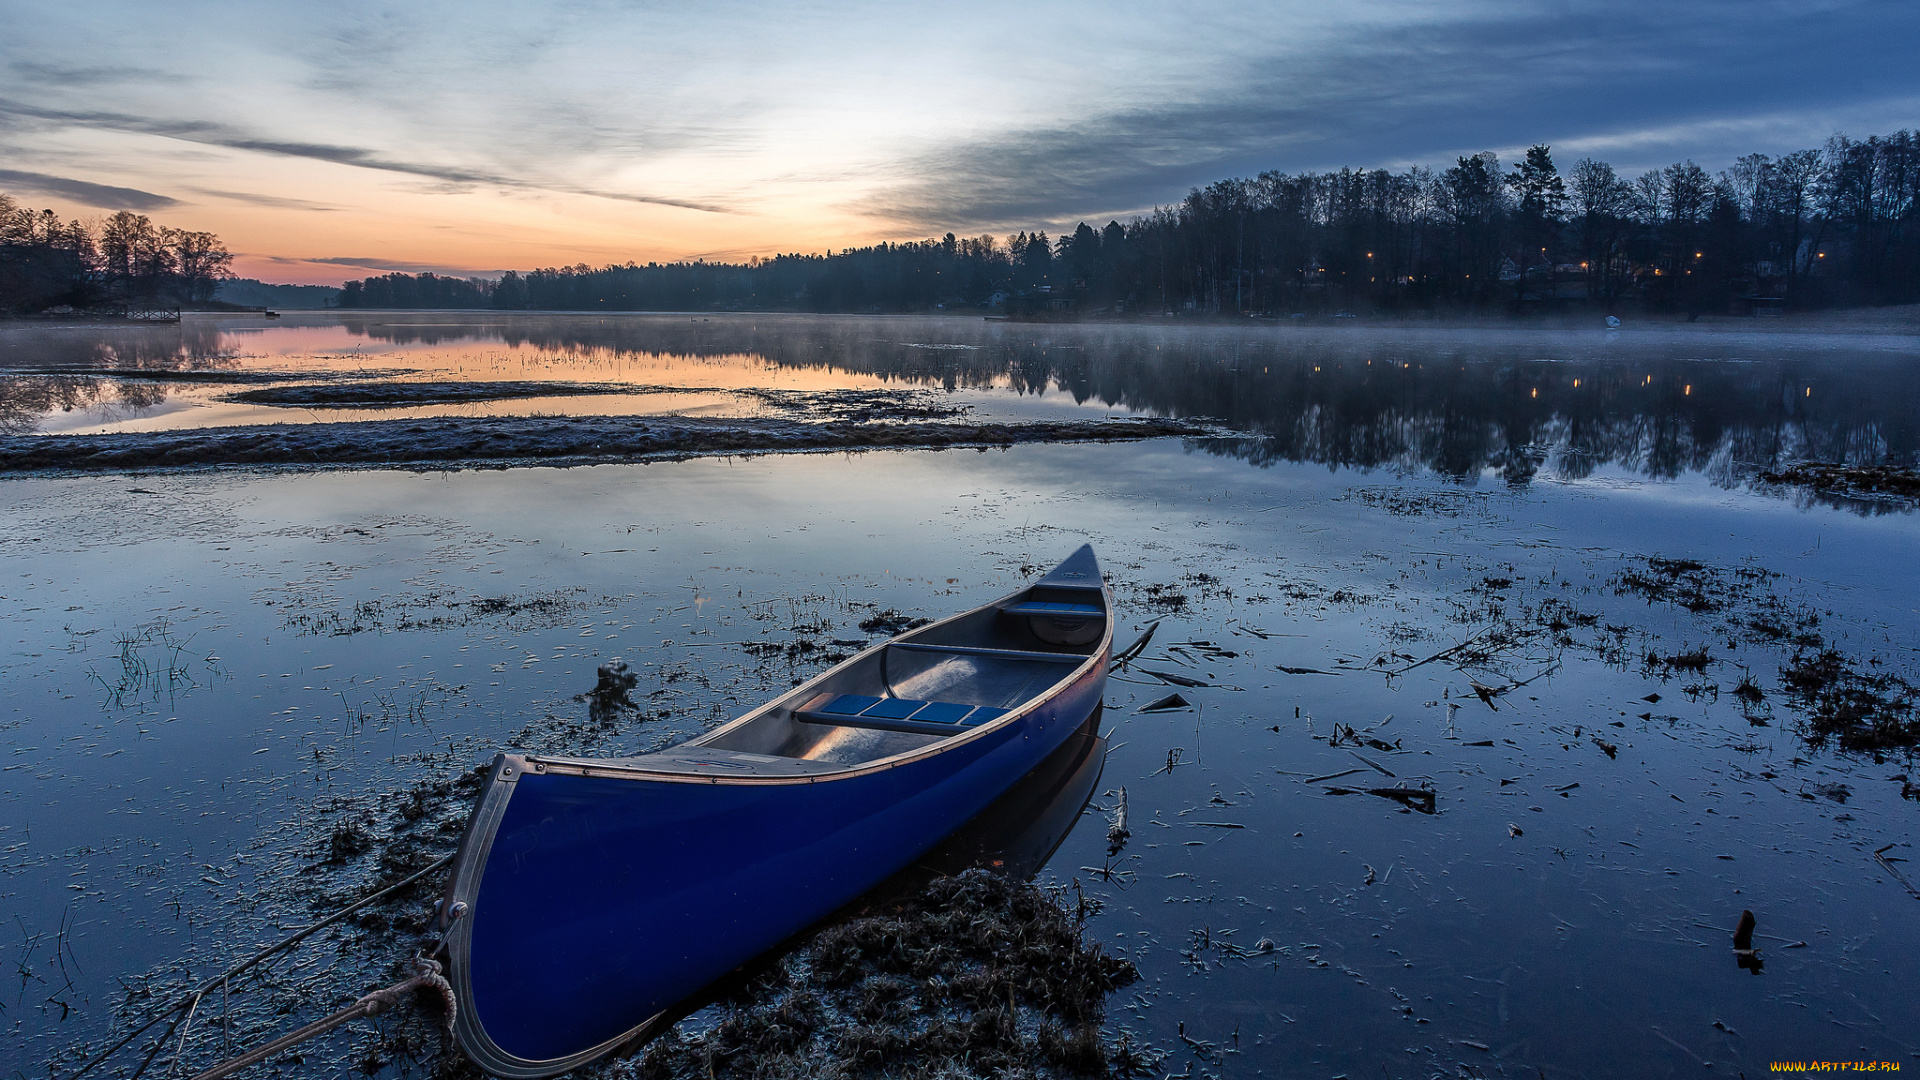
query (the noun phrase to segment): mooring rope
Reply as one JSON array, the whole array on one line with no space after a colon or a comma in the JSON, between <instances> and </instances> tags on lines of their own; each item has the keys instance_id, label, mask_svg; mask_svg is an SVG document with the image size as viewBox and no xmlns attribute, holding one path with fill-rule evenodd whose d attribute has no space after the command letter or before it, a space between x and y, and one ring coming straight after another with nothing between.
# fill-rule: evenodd
<instances>
[{"instance_id":1,"label":"mooring rope","mask_svg":"<svg viewBox=\"0 0 1920 1080\"><path fill-rule=\"evenodd\" d=\"M132 1076L137 1078L144 1073L181 1023L180 1013L196 1009L201 999L215 988L227 985L231 979L332 924L391 894L400 891L451 862L456 853L450 853L395 884L375 892L263 949L239 964L207 981L172 1004L158 1010L122 1038L83 1065L67 1080L78 1080L121 1049L158 1024L172 1016L172 1021Z\"/></svg>"},{"instance_id":2,"label":"mooring rope","mask_svg":"<svg viewBox=\"0 0 1920 1080\"><path fill-rule=\"evenodd\" d=\"M191 1080L219 1080L354 1020L384 1013L404 1000L418 988L429 987L438 991L445 1003L447 1028L451 1033L457 1007L452 987L444 976L439 961L417 956L411 962L415 971L414 976L392 986L365 995L349 1007L195 1075Z\"/></svg>"}]
</instances>

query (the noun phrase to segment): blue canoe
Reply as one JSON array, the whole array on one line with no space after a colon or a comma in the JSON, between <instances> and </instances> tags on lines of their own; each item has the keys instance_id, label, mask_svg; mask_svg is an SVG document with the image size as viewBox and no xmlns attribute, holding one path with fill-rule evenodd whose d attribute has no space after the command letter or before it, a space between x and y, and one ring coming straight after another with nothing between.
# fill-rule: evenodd
<instances>
[{"instance_id":1,"label":"blue canoe","mask_svg":"<svg viewBox=\"0 0 1920 1080\"><path fill-rule=\"evenodd\" d=\"M654 1033L670 1007L838 909L924 854L1039 765L1093 715L1103 695L1112 637L1111 601L1090 546L1083 546L1057 568L1020 592L875 646L714 731L666 751L628 758L580 759L504 754L497 759L464 836L440 914L458 1006L454 1035L462 1049L485 1072L515 1080L559 1074Z\"/></svg>"}]
</instances>

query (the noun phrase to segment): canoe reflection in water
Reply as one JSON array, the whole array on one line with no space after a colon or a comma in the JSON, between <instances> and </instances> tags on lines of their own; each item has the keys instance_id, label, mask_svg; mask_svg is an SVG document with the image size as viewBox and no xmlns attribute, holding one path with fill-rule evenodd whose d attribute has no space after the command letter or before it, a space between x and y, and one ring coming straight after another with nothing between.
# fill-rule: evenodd
<instances>
[{"instance_id":1,"label":"canoe reflection in water","mask_svg":"<svg viewBox=\"0 0 1920 1080\"><path fill-rule=\"evenodd\" d=\"M462 1050L488 1073L516 1079L555 1075L659 1032L686 999L913 865L957 867L997 847L1003 870L1030 874L1052 853L1086 799L1056 807L1074 779L1097 783L1099 746L1095 730L1112 643L1111 600L1090 547L1085 546L1027 589L873 647L738 719L676 748L631 758L589 759L501 755L469 822L440 913L458 1005L455 1034ZM1003 846L986 839L1022 821L1036 826ZM1051 837L1042 823L1061 818Z\"/></svg>"}]
</instances>

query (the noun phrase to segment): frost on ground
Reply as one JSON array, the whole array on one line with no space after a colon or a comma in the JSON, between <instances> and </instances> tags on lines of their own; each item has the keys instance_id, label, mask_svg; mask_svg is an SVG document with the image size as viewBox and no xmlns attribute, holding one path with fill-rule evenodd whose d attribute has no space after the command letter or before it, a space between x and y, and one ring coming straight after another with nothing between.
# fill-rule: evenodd
<instances>
[{"instance_id":1,"label":"frost on ground","mask_svg":"<svg viewBox=\"0 0 1920 1080\"><path fill-rule=\"evenodd\" d=\"M995 446L1034 442L1106 441L1206 434L1207 429L1194 423L1162 418L1011 423L810 423L781 419L727 419L692 417L493 417L350 422L91 435L14 436L0 439L0 474L55 470L116 471L244 465L301 467L470 464L503 467L531 464L581 464L722 454L749 454L878 448L928 449Z\"/></svg>"}]
</instances>

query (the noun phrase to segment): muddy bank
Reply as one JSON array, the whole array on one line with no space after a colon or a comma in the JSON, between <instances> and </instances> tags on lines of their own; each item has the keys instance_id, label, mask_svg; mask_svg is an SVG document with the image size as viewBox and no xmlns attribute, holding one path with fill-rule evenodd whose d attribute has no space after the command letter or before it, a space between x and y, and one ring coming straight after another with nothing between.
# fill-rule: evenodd
<instances>
[{"instance_id":1,"label":"muddy bank","mask_svg":"<svg viewBox=\"0 0 1920 1080\"><path fill-rule=\"evenodd\" d=\"M1762 472L1759 477L1763 482L1801 487L1823 494L1845 497L1890 497L1906 501L1920 499L1920 469L1893 465L1859 465L1812 463L1801 463L1779 470Z\"/></svg>"},{"instance_id":2,"label":"muddy bank","mask_svg":"<svg viewBox=\"0 0 1920 1080\"><path fill-rule=\"evenodd\" d=\"M229 401L289 408L398 408L569 396L698 394L725 395L754 401L799 419L852 421L942 419L963 415L971 407L953 404L942 395L929 390L850 390L807 391L599 382L551 381L486 381L396 382L385 379L266 387L227 395Z\"/></svg>"},{"instance_id":3,"label":"muddy bank","mask_svg":"<svg viewBox=\"0 0 1920 1080\"><path fill-rule=\"evenodd\" d=\"M709 455L872 449L931 449L998 446L1035 442L1112 441L1207 434L1210 430L1196 423L1167 419L983 423L865 424L841 421L815 425L791 420L664 417L586 417L558 419L506 417L353 422L94 435L16 436L0 439L0 473L162 469L246 465L298 466L302 467L471 464L498 467L538 464L581 464Z\"/></svg>"}]
</instances>

